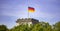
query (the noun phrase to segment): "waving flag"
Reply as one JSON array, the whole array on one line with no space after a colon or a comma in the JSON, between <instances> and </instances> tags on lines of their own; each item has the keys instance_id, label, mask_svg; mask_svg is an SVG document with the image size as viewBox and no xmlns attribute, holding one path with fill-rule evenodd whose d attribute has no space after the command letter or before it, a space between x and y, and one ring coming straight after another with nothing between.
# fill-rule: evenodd
<instances>
[{"instance_id":1,"label":"waving flag","mask_svg":"<svg viewBox=\"0 0 60 31\"><path fill-rule=\"evenodd\" d=\"M28 12L35 12L35 9L32 7L28 7Z\"/></svg>"}]
</instances>

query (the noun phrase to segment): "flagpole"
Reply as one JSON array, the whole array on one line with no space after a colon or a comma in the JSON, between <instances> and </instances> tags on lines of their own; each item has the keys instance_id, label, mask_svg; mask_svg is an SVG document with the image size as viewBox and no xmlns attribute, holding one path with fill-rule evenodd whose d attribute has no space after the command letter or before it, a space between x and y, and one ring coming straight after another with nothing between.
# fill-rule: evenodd
<instances>
[{"instance_id":1,"label":"flagpole","mask_svg":"<svg viewBox=\"0 0 60 31\"><path fill-rule=\"evenodd\" d=\"M28 19L29 17L29 10L28 12Z\"/></svg>"},{"instance_id":2,"label":"flagpole","mask_svg":"<svg viewBox=\"0 0 60 31\"><path fill-rule=\"evenodd\" d=\"M29 10L28 10L28 18L29 18ZM28 7L29 7L29 1L28 1ZM29 8L28 8L29 9Z\"/></svg>"}]
</instances>

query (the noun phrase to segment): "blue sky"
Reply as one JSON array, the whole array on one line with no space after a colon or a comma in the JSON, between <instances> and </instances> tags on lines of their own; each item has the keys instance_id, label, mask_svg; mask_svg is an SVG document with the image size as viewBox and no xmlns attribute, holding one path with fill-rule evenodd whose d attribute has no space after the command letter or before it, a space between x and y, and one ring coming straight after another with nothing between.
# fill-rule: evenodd
<instances>
[{"instance_id":1,"label":"blue sky","mask_svg":"<svg viewBox=\"0 0 60 31\"><path fill-rule=\"evenodd\" d=\"M29 13L30 17L30 18L34 18L40 20L38 21L50 22L48 23L53 24L59 21L60 21L60 0L0 0L0 24L5 24L5 25L9 27L7 28L10 28L16 25L16 20L19 18L27 18L28 14L27 16L28 12L28 6L33 7L35 8L35 12L33 13Z\"/></svg>"}]
</instances>

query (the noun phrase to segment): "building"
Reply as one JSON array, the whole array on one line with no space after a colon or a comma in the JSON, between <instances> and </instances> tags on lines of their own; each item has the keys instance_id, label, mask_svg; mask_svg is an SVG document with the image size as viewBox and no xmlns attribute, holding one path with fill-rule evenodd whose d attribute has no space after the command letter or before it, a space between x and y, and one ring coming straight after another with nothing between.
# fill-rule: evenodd
<instances>
[{"instance_id":1,"label":"building","mask_svg":"<svg viewBox=\"0 0 60 31\"><path fill-rule=\"evenodd\" d=\"M32 24L36 24L40 22L36 19L31 18L27 18L23 19L24 18L20 19L17 19L16 23L18 24L16 25L28 24L28 25Z\"/></svg>"}]
</instances>

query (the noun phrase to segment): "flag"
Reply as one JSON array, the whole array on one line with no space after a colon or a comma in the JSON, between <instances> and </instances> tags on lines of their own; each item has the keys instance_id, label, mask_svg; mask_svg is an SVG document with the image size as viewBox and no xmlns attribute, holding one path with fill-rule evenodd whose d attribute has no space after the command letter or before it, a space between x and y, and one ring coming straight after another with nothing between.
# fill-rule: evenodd
<instances>
[{"instance_id":1,"label":"flag","mask_svg":"<svg viewBox=\"0 0 60 31\"><path fill-rule=\"evenodd\" d=\"M35 12L35 9L32 7L28 7L28 12Z\"/></svg>"}]
</instances>

